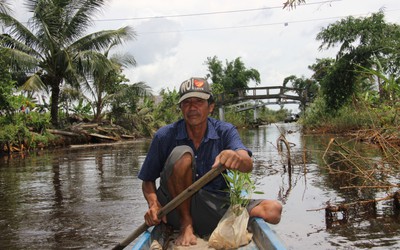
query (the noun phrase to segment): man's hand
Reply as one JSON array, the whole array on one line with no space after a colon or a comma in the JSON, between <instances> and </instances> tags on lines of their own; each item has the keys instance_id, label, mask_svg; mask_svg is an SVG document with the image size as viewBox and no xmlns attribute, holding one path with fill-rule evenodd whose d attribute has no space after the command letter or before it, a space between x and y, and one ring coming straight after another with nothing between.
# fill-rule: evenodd
<instances>
[{"instance_id":1,"label":"man's hand","mask_svg":"<svg viewBox=\"0 0 400 250\"><path fill-rule=\"evenodd\" d=\"M148 203L149 207L148 211L145 213L144 218L145 221L148 226L158 225L161 221L157 216L162 207L157 198L156 191L156 186L154 181L143 181L142 186L143 193ZM163 222L167 222L166 216L165 215L162 219Z\"/></svg>"},{"instance_id":2,"label":"man's hand","mask_svg":"<svg viewBox=\"0 0 400 250\"><path fill-rule=\"evenodd\" d=\"M159 224L162 221L166 223L166 216L165 216L161 219L158 218L158 213L162 207L160 203L157 201L150 206L144 217L146 223L149 227L155 225Z\"/></svg>"},{"instance_id":3,"label":"man's hand","mask_svg":"<svg viewBox=\"0 0 400 250\"><path fill-rule=\"evenodd\" d=\"M214 163L212 167L216 167L220 164L224 165L225 169L238 170L242 172L250 172L252 169L252 160L247 151L245 150L236 150L238 151L230 150L223 150L216 158Z\"/></svg>"}]
</instances>

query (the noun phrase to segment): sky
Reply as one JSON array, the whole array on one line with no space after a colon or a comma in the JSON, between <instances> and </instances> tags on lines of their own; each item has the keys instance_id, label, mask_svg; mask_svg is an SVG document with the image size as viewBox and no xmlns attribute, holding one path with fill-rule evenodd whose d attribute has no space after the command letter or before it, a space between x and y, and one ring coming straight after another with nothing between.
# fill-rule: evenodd
<instances>
[{"instance_id":1,"label":"sky","mask_svg":"<svg viewBox=\"0 0 400 250\"><path fill-rule=\"evenodd\" d=\"M216 56L225 63L240 57L246 68L259 70L262 82L257 86L281 86L285 77L292 75L310 77L312 73L307 67L316 62L316 58L334 57L338 48L327 51L318 50L321 42L316 40L317 33L330 24L349 16L366 17L384 8L386 22L400 24L400 0L309 0L292 10L282 9L284 0L252 0L248 1L236 0L136 0L109 0L99 15L94 16L94 25L87 32L109 29L116 29L130 25L136 32L136 39L122 45L117 49L131 54L136 58L137 67L125 69L123 73L133 82L144 82L151 87L154 94L158 94L161 89L178 89L181 82L191 77L204 77L208 72L206 62L207 58ZM29 15L24 11L23 0L16 0L13 6L17 20L26 20ZM253 81L249 86L256 86Z\"/></svg>"}]
</instances>

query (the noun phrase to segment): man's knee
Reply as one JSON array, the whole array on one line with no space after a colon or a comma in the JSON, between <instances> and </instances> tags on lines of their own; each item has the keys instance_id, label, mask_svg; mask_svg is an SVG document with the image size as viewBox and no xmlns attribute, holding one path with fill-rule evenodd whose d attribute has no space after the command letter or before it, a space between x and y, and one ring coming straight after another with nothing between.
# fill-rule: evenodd
<instances>
[{"instance_id":1,"label":"man's knee","mask_svg":"<svg viewBox=\"0 0 400 250\"><path fill-rule=\"evenodd\" d=\"M271 224L277 224L279 223L281 219L281 215L282 211L283 208L281 203L275 200L273 200L269 205L271 212Z\"/></svg>"},{"instance_id":2,"label":"man's knee","mask_svg":"<svg viewBox=\"0 0 400 250\"><path fill-rule=\"evenodd\" d=\"M187 152L186 152L175 162L174 166L174 170L181 170L185 171L190 169L191 171L192 167L192 164L193 158L191 153Z\"/></svg>"},{"instance_id":3,"label":"man's knee","mask_svg":"<svg viewBox=\"0 0 400 250\"><path fill-rule=\"evenodd\" d=\"M162 171L165 172L161 174L161 178L164 179L169 179L169 178L174 171L175 167L176 169L179 164L179 166L183 165L188 164L191 166L192 159L194 154L192 149L188 146L187 146L181 145L183 146L178 146L173 149L168 158L164 166L164 170Z\"/></svg>"},{"instance_id":4,"label":"man's knee","mask_svg":"<svg viewBox=\"0 0 400 250\"><path fill-rule=\"evenodd\" d=\"M264 219L267 222L273 224L277 224L279 223L281 219L282 207L281 203L275 200L263 200L258 206L254 207L250 213L250 216L260 217Z\"/></svg>"}]
</instances>

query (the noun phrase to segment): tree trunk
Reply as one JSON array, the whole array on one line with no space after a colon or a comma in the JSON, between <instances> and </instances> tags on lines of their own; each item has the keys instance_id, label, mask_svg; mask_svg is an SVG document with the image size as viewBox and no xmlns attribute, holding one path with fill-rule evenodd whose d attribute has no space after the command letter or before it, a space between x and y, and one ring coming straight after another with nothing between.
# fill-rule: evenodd
<instances>
[{"instance_id":1,"label":"tree trunk","mask_svg":"<svg viewBox=\"0 0 400 250\"><path fill-rule=\"evenodd\" d=\"M102 100L101 93L98 97L98 99L96 103L96 110L95 117L94 121L96 122L100 122L101 118L102 106Z\"/></svg>"},{"instance_id":2,"label":"tree trunk","mask_svg":"<svg viewBox=\"0 0 400 250\"><path fill-rule=\"evenodd\" d=\"M58 109L59 99L60 89L60 85L57 81L57 83L52 85L52 87L51 94L52 92L51 99L51 121L52 125L56 128L58 128L59 124L58 119Z\"/></svg>"}]
</instances>

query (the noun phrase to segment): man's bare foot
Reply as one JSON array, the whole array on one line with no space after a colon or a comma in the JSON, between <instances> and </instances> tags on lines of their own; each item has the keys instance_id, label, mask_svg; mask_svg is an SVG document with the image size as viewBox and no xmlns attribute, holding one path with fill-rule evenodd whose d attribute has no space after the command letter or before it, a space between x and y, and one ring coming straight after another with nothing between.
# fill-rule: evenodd
<instances>
[{"instance_id":1,"label":"man's bare foot","mask_svg":"<svg viewBox=\"0 0 400 250\"><path fill-rule=\"evenodd\" d=\"M192 225L188 225L186 226L181 228L180 232L176 240L175 241L175 245L181 246L185 246L196 245L197 243L197 238L194 234L194 231Z\"/></svg>"}]
</instances>

